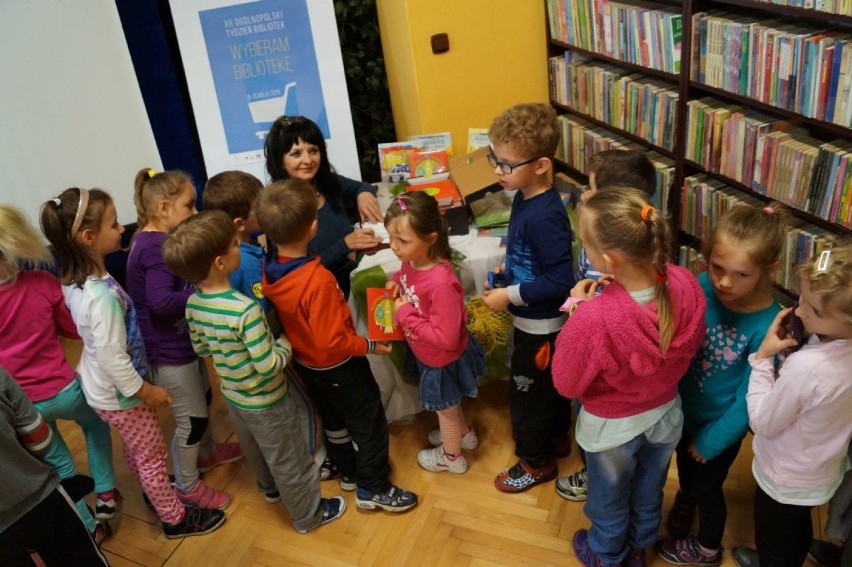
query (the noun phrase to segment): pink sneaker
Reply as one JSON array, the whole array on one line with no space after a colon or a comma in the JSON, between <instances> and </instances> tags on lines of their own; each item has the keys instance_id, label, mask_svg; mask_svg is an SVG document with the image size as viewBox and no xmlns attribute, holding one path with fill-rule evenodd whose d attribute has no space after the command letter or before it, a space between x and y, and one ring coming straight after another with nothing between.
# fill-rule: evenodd
<instances>
[{"instance_id":1,"label":"pink sneaker","mask_svg":"<svg viewBox=\"0 0 852 567\"><path fill-rule=\"evenodd\" d=\"M214 452L207 459L199 458L198 463L198 468L201 473L206 472L215 467L223 464L233 462L242 458L243 454L239 443L235 442L229 443L216 443Z\"/></svg>"},{"instance_id":2,"label":"pink sneaker","mask_svg":"<svg viewBox=\"0 0 852 567\"><path fill-rule=\"evenodd\" d=\"M223 510L227 508L230 503L230 498L228 494L224 492L215 490L207 485L202 481L199 481L194 488L187 492L176 490L178 499L185 505L189 505L208 510Z\"/></svg>"}]
</instances>

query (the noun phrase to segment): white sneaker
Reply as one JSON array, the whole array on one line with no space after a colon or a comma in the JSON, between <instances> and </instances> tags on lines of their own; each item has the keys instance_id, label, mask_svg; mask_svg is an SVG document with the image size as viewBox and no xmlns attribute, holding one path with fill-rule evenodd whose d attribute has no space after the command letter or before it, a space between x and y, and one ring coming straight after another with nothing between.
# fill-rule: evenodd
<instances>
[{"instance_id":1,"label":"white sneaker","mask_svg":"<svg viewBox=\"0 0 852 567\"><path fill-rule=\"evenodd\" d=\"M469 426L467 432L462 436L461 443L461 449L468 451L475 449L478 445L478 437L473 427ZM436 428L428 433L428 440L433 447L437 447L443 444L441 433L439 428Z\"/></svg>"},{"instance_id":2,"label":"white sneaker","mask_svg":"<svg viewBox=\"0 0 852 567\"><path fill-rule=\"evenodd\" d=\"M468 463L466 457L462 454L452 461L444 453L443 446L439 446L431 449L426 449L419 451L417 459L419 464L423 469L434 472L441 472L445 471L458 474L466 472L468 468Z\"/></svg>"}]
</instances>

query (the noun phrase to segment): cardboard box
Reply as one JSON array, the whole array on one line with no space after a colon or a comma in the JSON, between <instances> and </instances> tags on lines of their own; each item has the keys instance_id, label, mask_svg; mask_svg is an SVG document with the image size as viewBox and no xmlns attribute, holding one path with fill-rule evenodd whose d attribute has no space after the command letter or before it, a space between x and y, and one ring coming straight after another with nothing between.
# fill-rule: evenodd
<instances>
[{"instance_id":1,"label":"cardboard box","mask_svg":"<svg viewBox=\"0 0 852 567\"><path fill-rule=\"evenodd\" d=\"M487 155L491 151L489 147L483 147L465 155L451 158L449 163L450 177L455 183L466 205L483 197L487 193L501 190L494 169L488 162Z\"/></svg>"}]
</instances>

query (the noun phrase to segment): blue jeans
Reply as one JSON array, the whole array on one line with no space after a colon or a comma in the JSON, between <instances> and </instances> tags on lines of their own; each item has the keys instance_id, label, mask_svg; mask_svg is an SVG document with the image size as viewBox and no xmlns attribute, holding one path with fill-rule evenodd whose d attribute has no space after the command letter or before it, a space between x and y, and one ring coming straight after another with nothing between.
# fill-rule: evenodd
<instances>
[{"instance_id":1,"label":"blue jeans","mask_svg":"<svg viewBox=\"0 0 852 567\"><path fill-rule=\"evenodd\" d=\"M663 492L669 466L677 441L655 444L649 442L643 433L624 444L608 450L599 452L585 452L588 475L588 493L584 511L592 524L588 536L588 544L604 564L621 564L630 549L642 549L656 542L662 512Z\"/></svg>"}]
</instances>

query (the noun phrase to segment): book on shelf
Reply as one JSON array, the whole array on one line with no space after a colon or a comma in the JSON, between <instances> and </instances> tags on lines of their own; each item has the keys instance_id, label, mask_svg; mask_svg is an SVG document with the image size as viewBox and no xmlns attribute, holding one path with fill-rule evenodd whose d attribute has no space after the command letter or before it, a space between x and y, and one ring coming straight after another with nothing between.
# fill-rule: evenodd
<instances>
[{"instance_id":1,"label":"book on shelf","mask_svg":"<svg viewBox=\"0 0 852 567\"><path fill-rule=\"evenodd\" d=\"M395 322L394 317L395 308L393 299L390 294L390 290L383 288L366 288L368 338L375 341L405 340L404 332L400 325Z\"/></svg>"}]
</instances>

